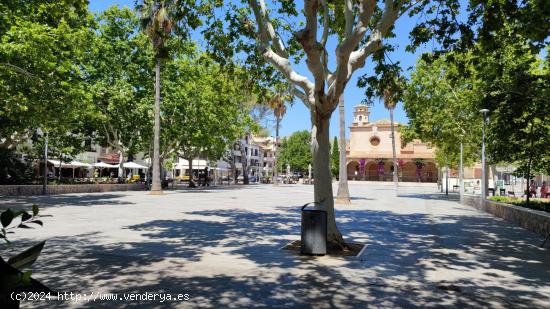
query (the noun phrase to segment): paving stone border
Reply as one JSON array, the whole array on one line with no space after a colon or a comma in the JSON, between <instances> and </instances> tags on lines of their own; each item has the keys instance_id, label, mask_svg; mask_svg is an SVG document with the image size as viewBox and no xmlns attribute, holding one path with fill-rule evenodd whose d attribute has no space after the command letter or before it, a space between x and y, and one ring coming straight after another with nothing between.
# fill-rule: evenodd
<instances>
[{"instance_id":1,"label":"paving stone border","mask_svg":"<svg viewBox=\"0 0 550 309\"><path fill-rule=\"evenodd\" d=\"M516 225L545 237L550 233L550 213L509 204L488 200L486 200L483 206L480 196L464 195L462 204L468 205L496 216Z\"/></svg>"},{"instance_id":2,"label":"paving stone border","mask_svg":"<svg viewBox=\"0 0 550 309\"><path fill-rule=\"evenodd\" d=\"M74 193L110 192L115 191L136 191L145 190L145 184L75 184L73 185L49 185L47 188L48 194L53 195ZM0 188L0 196L21 196L42 195L42 185L2 185Z\"/></svg>"}]
</instances>

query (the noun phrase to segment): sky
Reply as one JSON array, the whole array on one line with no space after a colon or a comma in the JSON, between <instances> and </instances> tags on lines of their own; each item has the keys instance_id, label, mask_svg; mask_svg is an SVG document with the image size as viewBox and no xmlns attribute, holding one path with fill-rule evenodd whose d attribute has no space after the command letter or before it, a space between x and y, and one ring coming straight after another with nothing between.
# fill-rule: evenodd
<instances>
[{"instance_id":1,"label":"sky","mask_svg":"<svg viewBox=\"0 0 550 309\"><path fill-rule=\"evenodd\" d=\"M418 20L412 19L406 15L397 20L395 30L396 38L391 41L398 46L396 50L388 55L392 62L399 61L404 69L414 66L416 60L421 53L430 50L429 45L413 54L406 52L405 48L409 41L408 34ZM303 130L311 130L311 124L308 110L301 101L296 100L293 105L287 108L287 112L282 120L280 132L281 136L287 136L296 131ZM348 84L344 93L346 126L349 127L353 119L353 114L354 106L358 105L365 99L364 90L357 87L356 85L358 77L371 72L373 64L367 60L365 67L355 72ZM89 8L93 12L100 12L113 5L134 7L135 0L90 0ZM375 100L374 105L371 109L370 120L374 121L385 118L389 118L389 111L384 108L383 102L379 100ZM395 122L406 124L408 120L405 112L402 103L398 103L394 115ZM338 135L338 109L336 109L332 116L330 123L330 134L331 138ZM307 69L304 64L299 64L296 69L301 74L311 77ZM335 43L329 41L327 48L331 54L331 46L334 51ZM408 76L409 73L405 70L404 75ZM349 130L347 129L346 134L349 138ZM274 129L270 128L273 133Z\"/></svg>"}]
</instances>

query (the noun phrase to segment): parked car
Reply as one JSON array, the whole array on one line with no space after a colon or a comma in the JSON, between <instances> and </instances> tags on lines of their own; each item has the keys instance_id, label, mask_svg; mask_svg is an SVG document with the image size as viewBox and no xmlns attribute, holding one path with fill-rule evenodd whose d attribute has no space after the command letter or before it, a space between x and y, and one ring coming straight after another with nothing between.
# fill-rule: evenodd
<instances>
[{"instance_id":1,"label":"parked car","mask_svg":"<svg viewBox=\"0 0 550 309\"><path fill-rule=\"evenodd\" d=\"M257 177L252 175L249 175L248 178L249 182L255 182L257 181ZM237 182L244 182L244 178L243 175L239 175L237 178Z\"/></svg>"}]
</instances>

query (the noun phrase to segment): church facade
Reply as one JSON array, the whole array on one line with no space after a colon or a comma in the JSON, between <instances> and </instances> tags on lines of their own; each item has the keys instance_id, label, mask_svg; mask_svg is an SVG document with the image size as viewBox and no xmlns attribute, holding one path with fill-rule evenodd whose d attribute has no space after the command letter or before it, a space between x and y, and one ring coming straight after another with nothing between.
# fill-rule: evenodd
<instances>
[{"instance_id":1,"label":"church facade","mask_svg":"<svg viewBox=\"0 0 550 309\"><path fill-rule=\"evenodd\" d=\"M386 119L371 122L369 109L368 105L356 105L354 109L354 118L350 130L349 140L346 151L346 160L348 179L352 180L391 181L395 170L393 160L391 125L390 120ZM405 145L401 144L401 137L399 131L399 124L395 122L397 170L399 181L406 182L438 182L438 170L434 160L436 150L420 140L415 140Z\"/></svg>"}]
</instances>

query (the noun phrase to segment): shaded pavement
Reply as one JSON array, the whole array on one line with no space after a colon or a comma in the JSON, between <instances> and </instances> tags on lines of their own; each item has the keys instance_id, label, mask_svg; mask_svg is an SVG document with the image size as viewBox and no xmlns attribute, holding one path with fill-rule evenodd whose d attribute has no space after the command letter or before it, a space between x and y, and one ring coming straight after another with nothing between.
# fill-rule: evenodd
<instances>
[{"instance_id":1,"label":"shaded pavement","mask_svg":"<svg viewBox=\"0 0 550 309\"><path fill-rule=\"evenodd\" d=\"M43 239L48 239L42 255L35 265L34 276L58 291L117 293L188 293L191 299L186 302L133 301L45 302L23 303L28 307L192 307L231 308L254 307L340 308L377 307L508 307L541 308L550 303L550 256L548 250L537 247L541 240L537 235L444 197L431 187L405 187L397 198L389 186L372 183L351 183L352 205L337 207L338 225L348 241L366 243L366 248L360 257L303 257L280 249L286 244L299 238L300 215L298 206L312 200L312 186L289 185L276 188L266 185L195 191L174 191L160 197L141 192L75 194L42 198L0 198L0 207L22 207L38 201L44 214L54 215L44 219L44 228L18 231L13 239L19 248Z\"/></svg>"}]
</instances>

